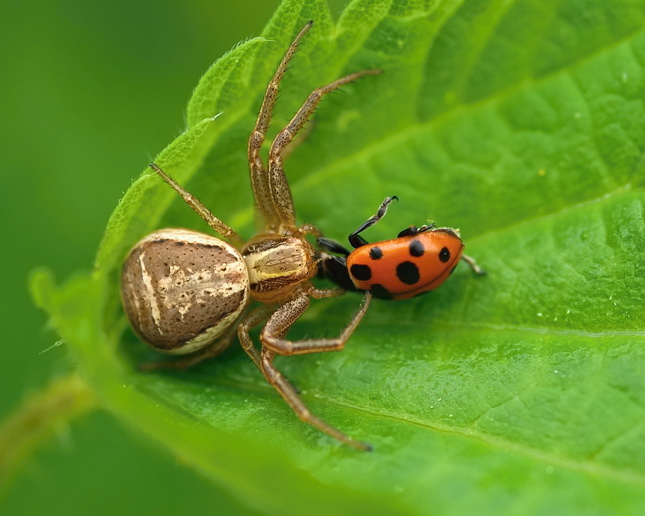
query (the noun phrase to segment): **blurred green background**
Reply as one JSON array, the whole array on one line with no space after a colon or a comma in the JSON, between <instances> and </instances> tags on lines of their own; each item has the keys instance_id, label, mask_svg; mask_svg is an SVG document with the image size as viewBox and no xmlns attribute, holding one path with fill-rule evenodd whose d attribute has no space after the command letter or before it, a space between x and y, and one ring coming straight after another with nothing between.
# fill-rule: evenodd
<instances>
[{"instance_id":1,"label":"blurred green background","mask_svg":"<svg viewBox=\"0 0 645 516\"><path fill-rule=\"evenodd\" d=\"M72 365L63 347L50 348L58 338L46 328L46 316L32 304L27 291L27 275L36 266L47 265L60 281L79 269L89 269L108 217L124 191L152 157L182 131L185 105L196 82L211 63L241 40L259 34L280 1L276 0L225 0L87 2L79 0L38 0L30 2L3 2L0 12L0 102L2 106L2 164L0 170L0 218L5 239L2 255L2 356L0 360L1 412L3 418L25 398ZM0 500L1 515L35 514L251 514L236 502L138 435L132 433L106 414L96 413L64 428L26 463ZM335 2L335 16L343 3Z\"/></svg>"}]
</instances>

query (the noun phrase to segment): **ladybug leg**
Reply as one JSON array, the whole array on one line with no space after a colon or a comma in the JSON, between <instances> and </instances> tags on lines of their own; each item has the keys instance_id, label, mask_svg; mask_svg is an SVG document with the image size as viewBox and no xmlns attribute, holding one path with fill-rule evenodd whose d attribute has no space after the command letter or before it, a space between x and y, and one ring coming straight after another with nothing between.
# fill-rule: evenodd
<instances>
[{"instance_id":1,"label":"ladybug leg","mask_svg":"<svg viewBox=\"0 0 645 516\"><path fill-rule=\"evenodd\" d=\"M234 230L224 223L214 215L195 197L180 186L177 182L154 163L148 164L157 174L161 176L164 181L173 188L194 211L213 229L219 234L236 244L240 244L242 241L238 234Z\"/></svg>"},{"instance_id":2,"label":"ladybug leg","mask_svg":"<svg viewBox=\"0 0 645 516\"><path fill-rule=\"evenodd\" d=\"M348 272L346 263L347 258L350 254L349 250L335 240L320 237L316 240L320 247L330 252L341 255L342 256L336 256L323 252L319 252L319 276L330 279L346 291L356 291L358 290L354 284Z\"/></svg>"},{"instance_id":3,"label":"ladybug leg","mask_svg":"<svg viewBox=\"0 0 645 516\"><path fill-rule=\"evenodd\" d=\"M334 240L321 237L320 236L317 240L318 245L323 248L333 253L338 254L345 256L349 256L350 251L341 244Z\"/></svg>"},{"instance_id":4,"label":"ladybug leg","mask_svg":"<svg viewBox=\"0 0 645 516\"><path fill-rule=\"evenodd\" d=\"M386 197L379 207L377 213L364 222L359 228L349 235L348 239L350 243L355 249L368 244L368 242L361 236L359 234L377 223L387 213L387 209L390 203L395 200L398 201L398 196L393 196L391 197Z\"/></svg>"},{"instance_id":5,"label":"ladybug leg","mask_svg":"<svg viewBox=\"0 0 645 516\"><path fill-rule=\"evenodd\" d=\"M471 257L467 255L463 255L462 254L461 259L468 264L475 274L482 275L484 275L488 273L478 265L474 258Z\"/></svg>"},{"instance_id":6,"label":"ladybug leg","mask_svg":"<svg viewBox=\"0 0 645 516\"><path fill-rule=\"evenodd\" d=\"M406 228L400 232L397 236L398 237L413 236L423 232L429 231L437 227L432 223L429 225L424 225L420 227L412 226Z\"/></svg>"},{"instance_id":7,"label":"ladybug leg","mask_svg":"<svg viewBox=\"0 0 645 516\"><path fill-rule=\"evenodd\" d=\"M338 285L345 291L356 291L358 290L351 279L346 265L347 256L336 256L321 252L319 255L319 276L331 280Z\"/></svg>"}]
</instances>

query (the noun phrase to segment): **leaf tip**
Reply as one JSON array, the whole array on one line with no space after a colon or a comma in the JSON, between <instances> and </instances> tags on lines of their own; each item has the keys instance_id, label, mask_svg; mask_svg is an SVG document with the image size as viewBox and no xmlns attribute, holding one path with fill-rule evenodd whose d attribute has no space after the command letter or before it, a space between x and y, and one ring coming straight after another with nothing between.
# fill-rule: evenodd
<instances>
[{"instance_id":1,"label":"leaf tip","mask_svg":"<svg viewBox=\"0 0 645 516\"><path fill-rule=\"evenodd\" d=\"M28 279L28 285L30 294L35 304L41 309L46 310L50 305L49 301L55 286L55 280L52 272L45 267L38 267L30 272Z\"/></svg>"}]
</instances>

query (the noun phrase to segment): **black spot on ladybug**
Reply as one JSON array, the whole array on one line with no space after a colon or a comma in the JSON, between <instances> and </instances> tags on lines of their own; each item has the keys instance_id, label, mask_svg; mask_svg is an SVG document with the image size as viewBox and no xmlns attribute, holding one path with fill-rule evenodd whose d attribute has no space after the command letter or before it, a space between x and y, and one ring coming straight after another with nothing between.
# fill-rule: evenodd
<instances>
[{"instance_id":1,"label":"black spot on ladybug","mask_svg":"<svg viewBox=\"0 0 645 516\"><path fill-rule=\"evenodd\" d=\"M409 245L409 249L410 255L414 257L418 257L422 256L425 250L424 246L421 241L414 239Z\"/></svg>"},{"instance_id":2,"label":"black spot on ladybug","mask_svg":"<svg viewBox=\"0 0 645 516\"><path fill-rule=\"evenodd\" d=\"M383 285L379 284L375 284L370 287L369 291L371 292L374 297L387 300L393 298L393 296Z\"/></svg>"},{"instance_id":3,"label":"black spot on ladybug","mask_svg":"<svg viewBox=\"0 0 645 516\"><path fill-rule=\"evenodd\" d=\"M383 257L383 253L381 249L377 246L373 246L370 250L369 254L371 259L375 260L379 260Z\"/></svg>"},{"instance_id":4,"label":"black spot on ladybug","mask_svg":"<svg viewBox=\"0 0 645 516\"><path fill-rule=\"evenodd\" d=\"M407 261L399 264L396 268L396 274L398 279L402 282L408 285L414 285L419 281L420 277L419 270L417 266L411 262Z\"/></svg>"},{"instance_id":5,"label":"black spot on ladybug","mask_svg":"<svg viewBox=\"0 0 645 516\"><path fill-rule=\"evenodd\" d=\"M366 265L355 264L350 267L350 272L353 277L360 281L366 281L370 279L372 275L370 267Z\"/></svg>"},{"instance_id":6,"label":"black spot on ladybug","mask_svg":"<svg viewBox=\"0 0 645 516\"><path fill-rule=\"evenodd\" d=\"M443 247L440 252L439 254L439 258L441 262L445 263L449 261L450 259L450 252L448 248L447 247Z\"/></svg>"}]
</instances>

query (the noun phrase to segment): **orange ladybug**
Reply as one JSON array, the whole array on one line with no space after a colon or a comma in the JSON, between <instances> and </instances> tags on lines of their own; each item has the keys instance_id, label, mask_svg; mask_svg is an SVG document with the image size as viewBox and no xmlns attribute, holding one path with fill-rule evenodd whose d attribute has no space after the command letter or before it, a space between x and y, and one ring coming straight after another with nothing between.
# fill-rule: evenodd
<instances>
[{"instance_id":1,"label":"orange ladybug","mask_svg":"<svg viewBox=\"0 0 645 516\"><path fill-rule=\"evenodd\" d=\"M395 239L369 244L360 234L380 220L386 214L389 204L399 198L392 196L385 199L379 207L377 213L366 221L355 231L349 235L349 242L356 249L351 252L335 241L323 238L318 239L319 245L327 250L343 256L335 256L325 253L321 253L321 264L322 274L347 290L370 291L373 296L384 299L407 299L437 288L451 275L460 260L464 260L476 274L486 274L472 258L463 254L464 245L457 230L445 227L437 228L432 224L419 227L412 226L401 231Z\"/></svg>"}]
</instances>

